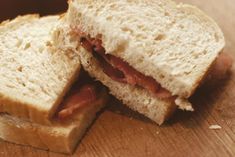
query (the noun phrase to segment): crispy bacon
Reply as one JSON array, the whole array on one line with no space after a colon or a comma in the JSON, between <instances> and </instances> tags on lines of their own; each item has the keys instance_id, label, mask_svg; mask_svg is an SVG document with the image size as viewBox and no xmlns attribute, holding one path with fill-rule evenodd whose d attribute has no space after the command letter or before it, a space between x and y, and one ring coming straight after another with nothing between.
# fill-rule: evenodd
<instances>
[{"instance_id":1,"label":"crispy bacon","mask_svg":"<svg viewBox=\"0 0 235 157\"><path fill-rule=\"evenodd\" d=\"M155 81L152 77L146 76L136 70L132 67L126 62L115 56L109 54L105 54L105 50L102 46L102 41L98 39L95 39L85 38L84 37L80 40L82 45L87 51L92 52L95 57L99 60L100 64L103 69L104 73L114 80L122 83L126 83L130 84L134 86L139 86L149 91L159 98L168 98L172 97L171 93L165 89L160 86L160 84Z\"/></svg>"},{"instance_id":2,"label":"crispy bacon","mask_svg":"<svg viewBox=\"0 0 235 157\"><path fill-rule=\"evenodd\" d=\"M62 105L62 109L58 112L58 118L62 120L67 118L71 116L75 112L76 112L86 106L90 104L96 100L97 98L96 90L94 85L88 84L81 87L80 90L75 89L75 90L70 93L72 94L68 96L65 100Z\"/></svg>"}]
</instances>

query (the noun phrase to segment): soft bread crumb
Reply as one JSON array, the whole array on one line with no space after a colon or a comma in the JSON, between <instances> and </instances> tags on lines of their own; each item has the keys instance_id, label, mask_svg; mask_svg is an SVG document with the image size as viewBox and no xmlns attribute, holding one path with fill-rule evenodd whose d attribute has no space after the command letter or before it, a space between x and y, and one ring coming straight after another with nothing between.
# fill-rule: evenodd
<instances>
[{"instance_id":1,"label":"soft bread crumb","mask_svg":"<svg viewBox=\"0 0 235 157\"><path fill-rule=\"evenodd\" d=\"M222 129L222 127L218 125L211 125L209 128L209 129L214 130L218 130Z\"/></svg>"},{"instance_id":2,"label":"soft bread crumb","mask_svg":"<svg viewBox=\"0 0 235 157\"><path fill-rule=\"evenodd\" d=\"M179 109L188 111L192 111L193 113L194 109L195 108L193 108L191 103L186 99L181 98L177 98L175 101L175 103L179 108Z\"/></svg>"}]
</instances>

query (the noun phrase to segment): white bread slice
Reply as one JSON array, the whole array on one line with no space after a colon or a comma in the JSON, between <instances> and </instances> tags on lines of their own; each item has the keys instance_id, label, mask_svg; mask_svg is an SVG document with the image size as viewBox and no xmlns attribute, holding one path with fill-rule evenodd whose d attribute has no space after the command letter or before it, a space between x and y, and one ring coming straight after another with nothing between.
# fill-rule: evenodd
<instances>
[{"instance_id":1,"label":"white bread slice","mask_svg":"<svg viewBox=\"0 0 235 157\"><path fill-rule=\"evenodd\" d=\"M51 44L51 33L56 26L60 24L60 16L50 16L41 18L37 15L29 15L25 16L19 17L11 21L5 21L0 26L0 68L1 66L0 75L1 80L0 83L0 112L5 112L11 115L29 120L37 123L46 124L50 123L49 118L53 116L58 106L61 102L65 94L78 76L80 69L80 64L78 56L79 55L69 56L59 50L55 49Z\"/></svg>"},{"instance_id":2,"label":"white bread slice","mask_svg":"<svg viewBox=\"0 0 235 157\"><path fill-rule=\"evenodd\" d=\"M81 139L87 129L94 119L97 112L103 107L107 100L107 92L103 92L102 96L94 103L76 114L68 120L64 122L54 120L51 125L47 126L29 122L6 114L0 114L0 138L7 141L18 144L22 145L26 145L46 150L49 150L54 152L67 153L71 154L75 149L77 144Z\"/></svg>"},{"instance_id":3,"label":"white bread slice","mask_svg":"<svg viewBox=\"0 0 235 157\"><path fill-rule=\"evenodd\" d=\"M196 7L184 4L177 4L170 0L71 0L69 4L69 8L67 16L69 25L78 27L87 34L89 34L93 37L101 37L106 52L121 58L126 61L137 70L148 76L152 76L156 80L165 88L172 92L172 94L183 98L187 98L191 96L197 88L215 59L222 50L225 44L223 33L215 22Z\"/></svg>"}]
</instances>

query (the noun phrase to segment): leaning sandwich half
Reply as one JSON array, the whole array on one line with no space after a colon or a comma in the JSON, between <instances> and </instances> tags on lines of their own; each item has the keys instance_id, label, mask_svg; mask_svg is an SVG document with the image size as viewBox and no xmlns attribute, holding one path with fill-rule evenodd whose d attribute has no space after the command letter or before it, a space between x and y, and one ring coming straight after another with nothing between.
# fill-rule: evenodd
<instances>
[{"instance_id":1,"label":"leaning sandwich half","mask_svg":"<svg viewBox=\"0 0 235 157\"><path fill-rule=\"evenodd\" d=\"M223 49L225 44L223 33L215 22L201 11L195 7L184 4L178 4L169 0L97 0L71 0L69 3L69 9L65 20L68 26L65 30L70 37L66 40L71 42L70 46L78 41L76 49L80 57L82 65L86 71L109 88L111 93L132 109L137 111L145 115L157 123L162 124L173 112L178 106L183 109L189 110L193 110L191 104L188 99L202 83L206 77L218 56ZM61 36L56 39L63 39Z\"/></svg>"},{"instance_id":2,"label":"leaning sandwich half","mask_svg":"<svg viewBox=\"0 0 235 157\"><path fill-rule=\"evenodd\" d=\"M22 16L10 21L3 22L0 26L0 80L0 138L13 143L32 146L37 148L64 153L72 153L78 142L82 137L87 129L95 118L97 113L106 103L108 98L108 94L105 88L91 80L86 74L80 71L81 67L78 54L72 55L68 53L69 49L64 51L59 50L52 44L51 37L53 30L60 22L60 16L50 16L41 18L37 15Z\"/></svg>"}]
</instances>

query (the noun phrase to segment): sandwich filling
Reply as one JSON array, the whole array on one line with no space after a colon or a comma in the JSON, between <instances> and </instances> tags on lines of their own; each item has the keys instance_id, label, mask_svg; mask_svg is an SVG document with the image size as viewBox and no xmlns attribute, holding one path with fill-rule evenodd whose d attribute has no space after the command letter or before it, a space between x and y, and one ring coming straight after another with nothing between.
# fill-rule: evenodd
<instances>
[{"instance_id":1,"label":"sandwich filling","mask_svg":"<svg viewBox=\"0 0 235 157\"><path fill-rule=\"evenodd\" d=\"M173 101L176 97L171 94L168 90L163 88L156 80L149 76L146 76L135 69L128 64L128 63L117 57L109 54L106 54L105 51L104 47L102 47L102 40L88 37L81 36L80 39L81 44L87 51L92 53L94 57L98 60L102 68L104 73L110 77L112 79L121 83L125 83L130 84L134 86L138 86L147 90L151 93L158 98L163 99L168 99L172 98ZM233 61L229 55L225 53L221 53L216 60L205 80L205 81L208 85L211 80L219 80L224 79L222 78L226 76L226 74L232 66Z\"/></svg>"},{"instance_id":2,"label":"sandwich filling","mask_svg":"<svg viewBox=\"0 0 235 157\"><path fill-rule=\"evenodd\" d=\"M62 107L60 111L58 113L58 118L60 119L64 119L69 117L79 110L96 101L97 97L97 93L95 89L95 86L91 84L87 84L78 89L74 89L64 102L62 103Z\"/></svg>"},{"instance_id":3,"label":"sandwich filling","mask_svg":"<svg viewBox=\"0 0 235 157\"><path fill-rule=\"evenodd\" d=\"M149 76L146 76L135 69L130 65L128 63L117 57L106 53L105 49L102 45L102 41L98 38L92 38L88 35L81 31L78 27L72 28L71 33L77 35L80 41L80 45L89 52L96 58L100 65L103 70L103 72L113 80L121 83L125 83L145 89L150 93L157 98L162 99L166 99L174 102L178 107L184 110L194 111L193 110L191 103L186 99L171 95L171 92L164 88L153 78ZM216 81L220 80L225 77L228 72L232 66L233 61L230 56L225 53L221 53L218 57L214 64L214 65L204 81L204 84L210 84L212 80Z\"/></svg>"},{"instance_id":4,"label":"sandwich filling","mask_svg":"<svg viewBox=\"0 0 235 157\"><path fill-rule=\"evenodd\" d=\"M80 78L78 82L73 85L72 89L70 90L68 94L65 98L60 107L57 114L57 119L58 117L61 121L62 120L69 118L74 115L74 114L91 105L96 103L98 100L103 98L102 95L103 91L98 83L90 82L86 80L81 80ZM86 79L90 79L88 78L83 78Z\"/></svg>"},{"instance_id":5,"label":"sandwich filling","mask_svg":"<svg viewBox=\"0 0 235 157\"><path fill-rule=\"evenodd\" d=\"M82 36L80 39L81 44L88 52L92 53L95 58L99 61L100 65L102 68L104 73L112 79L121 83L125 83L143 88L147 90L151 93L158 98L162 99L166 99L171 98L173 97L169 91L161 87L161 85L155 80L152 77L146 76L139 72L128 64L128 63L117 57L109 54L105 54L105 50L102 46L102 42L100 39L96 39Z\"/></svg>"}]
</instances>

